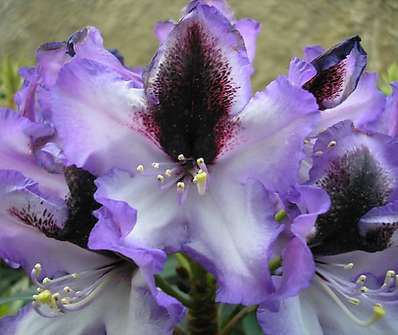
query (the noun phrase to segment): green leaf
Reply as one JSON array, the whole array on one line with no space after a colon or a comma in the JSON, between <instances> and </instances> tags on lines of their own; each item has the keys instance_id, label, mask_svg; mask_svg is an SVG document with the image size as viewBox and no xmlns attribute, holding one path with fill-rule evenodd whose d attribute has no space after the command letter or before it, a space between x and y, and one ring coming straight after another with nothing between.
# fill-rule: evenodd
<instances>
[{"instance_id":1,"label":"green leaf","mask_svg":"<svg viewBox=\"0 0 398 335\"><path fill-rule=\"evenodd\" d=\"M245 333L245 334L252 335L262 335L263 333L260 327L257 322L256 315L254 312L249 314L242 320L242 327Z\"/></svg>"}]
</instances>

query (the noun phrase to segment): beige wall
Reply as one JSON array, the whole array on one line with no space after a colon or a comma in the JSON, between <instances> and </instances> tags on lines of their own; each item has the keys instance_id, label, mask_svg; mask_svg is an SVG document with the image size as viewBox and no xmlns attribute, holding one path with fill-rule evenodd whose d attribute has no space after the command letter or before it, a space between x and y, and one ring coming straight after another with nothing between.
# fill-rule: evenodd
<instances>
[{"instance_id":1,"label":"beige wall","mask_svg":"<svg viewBox=\"0 0 398 335\"><path fill-rule=\"evenodd\" d=\"M347 36L359 33L362 37L370 59L370 70L381 70L391 63L398 60L398 0L245 0L229 0L238 17L252 17L262 22L262 32L260 37L256 62L257 72L254 78L254 83L257 89L277 75L286 71L289 60L292 55L300 55L303 45L319 43L329 47ZM178 18L180 9L184 4L185 0L5 0L0 0L0 54L31 59L35 49L40 43L51 40L62 40L70 33L85 25L95 25L103 31L107 47L114 47L121 50L129 65L144 65L148 62L156 47L156 41L152 33L153 24L159 19Z\"/></svg>"}]
</instances>

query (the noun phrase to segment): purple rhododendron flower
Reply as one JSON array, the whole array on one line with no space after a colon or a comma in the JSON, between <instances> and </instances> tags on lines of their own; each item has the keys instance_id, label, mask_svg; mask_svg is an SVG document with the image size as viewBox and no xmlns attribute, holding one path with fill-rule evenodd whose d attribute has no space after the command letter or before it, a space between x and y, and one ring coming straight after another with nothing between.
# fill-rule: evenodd
<instances>
[{"instance_id":1,"label":"purple rhododendron flower","mask_svg":"<svg viewBox=\"0 0 398 335\"><path fill-rule=\"evenodd\" d=\"M69 334L132 334L138 332L144 334L171 334L176 323L181 319L183 312L182 306L172 298L167 296L155 287L153 273L160 271L155 262L149 263L146 259L150 253L153 259L166 257L160 250L138 250L130 256L143 266L141 270L133 263L112 254L106 256L87 250L87 234L94 223L91 211L94 207L90 186L90 174L73 167L66 168L65 175L50 173L36 164L37 160L31 149L38 137L45 135L48 127L35 123L12 111L1 109L0 117L0 258L12 264L22 266L31 276L32 280L39 290L31 306L26 307L15 317L4 318L0 320L0 334L52 334L61 332ZM134 225L135 213L131 213L128 219L130 225ZM100 209L97 215L103 215ZM108 235L109 241L114 237Z\"/></svg>"},{"instance_id":2,"label":"purple rhododendron flower","mask_svg":"<svg viewBox=\"0 0 398 335\"><path fill-rule=\"evenodd\" d=\"M55 129L54 142L61 150L63 162L68 166L75 165L98 177L95 198L102 206L99 222L91 234L89 246L96 249L114 250L128 256L138 248L162 249L168 252L184 251L202 264L217 276L219 284L218 300L234 303L254 303L260 301L266 268L262 266L260 256L266 250L269 238L260 222L253 220L251 205L247 200L245 182L252 177L260 178L270 189L286 192L297 180L299 163L303 156L302 150L304 138L312 132L319 115L314 97L303 89L290 84L286 77L280 77L251 98L250 77L253 71L252 62L259 25L253 20L236 20L222 1L194 1L187 6L181 20L176 24L169 22L158 25L156 31L161 43L159 49L143 76L143 88L135 73L131 72L103 47L98 31L93 28L85 29L84 38L79 33L61 48L67 49L68 59L57 64L56 81L46 87L45 94L38 92L33 100L43 100L42 106L50 106L44 120ZM108 224L108 217L119 218L128 217L133 210L137 210L137 221L134 227L124 224L122 220L115 220L114 227ZM110 241L104 231L112 230L124 232L117 243ZM41 67L52 67L53 57L48 57L48 62ZM68 51L71 43L75 54Z\"/></svg>"},{"instance_id":3,"label":"purple rhododendron flower","mask_svg":"<svg viewBox=\"0 0 398 335\"><path fill-rule=\"evenodd\" d=\"M265 334L353 334L397 333L396 318L398 300L396 246L395 231L397 227L398 211L397 201L398 161L394 154L398 149L397 140L385 135L360 131L349 121L344 121L330 128L319 136L314 148L313 164L308 185L298 186L285 201L286 218L282 228L274 229L278 239L268 252L269 257L280 253L282 258L282 273L274 273L270 295L258 312L259 323L263 326ZM272 218L268 226L276 226ZM270 213L275 213L279 208L273 208Z\"/></svg>"},{"instance_id":4,"label":"purple rhododendron flower","mask_svg":"<svg viewBox=\"0 0 398 335\"><path fill-rule=\"evenodd\" d=\"M169 254L182 252L199 263L217 278L216 301L235 304L261 304L256 314L265 334L352 334L397 333L393 317L398 300L395 252L398 205L397 111L398 89L395 83L393 95L387 98L377 89L377 75L365 72L367 56L357 35L326 51L318 46L306 47L303 60L295 58L291 61L288 76L280 76L253 96L250 83L260 23L250 19L237 20L225 0L191 0L183 10L180 20L159 22L154 29L160 46L147 68L129 68L119 51L105 48L100 32L95 27L87 27L73 34L64 42L46 43L37 50L35 67L20 70L25 83L15 97L17 112L0 109L0 258L29 272L39 290L31 307L25 308L18 316L0 320L0 332L10 334L38 333L53 334L62 329L70 334L169 334L185 312L181 304L156 287L153 276L161 272Z\"/></svg>"}]
</instances>

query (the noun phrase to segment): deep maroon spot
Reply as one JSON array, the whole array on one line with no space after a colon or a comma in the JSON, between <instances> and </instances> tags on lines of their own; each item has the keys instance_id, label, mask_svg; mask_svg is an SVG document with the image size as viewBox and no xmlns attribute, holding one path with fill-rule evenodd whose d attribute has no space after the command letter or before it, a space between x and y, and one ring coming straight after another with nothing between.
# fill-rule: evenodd
<instances>
[{"instance_id":1,"label":"deep maroon spot","mask_svg":"<svg viewBox=\"0 0 398 335\"><path fill-rule=\"evenodd\" d=\"M10 214L16 218L21 222L32 227L36 228L48 236L52 236L57 233L58 229L59 229L56 224L55 219L53 214L45 208L40 211L33 210L30 203L27 206L21 209L15 208L17 207L12 207L8 210Z\"/></svg>"},{"instance_id":2,"label":"deep maroon spot","mask_svg":"<svg viewBox=\"0 0 398 335\"><path fill-rule=\"evenodd\" d=\"M238 89L231 80L231 68L219 47L217 39L205 31L199 22L189 23L184 31L176 40L165 56L165 60L160 65L158 74L153 84L148 87L155 102L150 107L153 120L144 120L149 133L156 133L157 139L161 146L175 160L179 154L194 158L203 157L208 164L213 162L228 137L233 131L234 126L227 117Z\"/></svg>"}]
</instances>

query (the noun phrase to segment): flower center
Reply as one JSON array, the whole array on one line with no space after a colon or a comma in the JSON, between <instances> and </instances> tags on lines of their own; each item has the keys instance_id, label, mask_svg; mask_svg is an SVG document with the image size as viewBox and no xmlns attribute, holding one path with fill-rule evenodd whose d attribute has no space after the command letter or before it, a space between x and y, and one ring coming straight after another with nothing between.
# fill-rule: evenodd
<instances>
[{"instance_id":1,"label":"flower center","mask_svg":"<svg viewBox=\"0 0 398 335\"><path fill-rule=\"evenodd\" d=\"M36 312L44 317L57 317L68 312L81 310L93 302L106 285L110 283L116 272L126 268L126 263L118 260L118 262L96 269L66 275L55 279L51 279L46 277L42 280L39 280L42 270L41 264L36 264L31 272L31 279L34 285L37 286L37 294L33 296L33 300L32 305Z\"/></svg>"},{"instance_id":2,"label":"flower center","mask_svg":"<svg viewBox=\"0 0 398 335\"><path fill-rule=\"evenodd\" d=\"M375 251L384 250L387 244L381 239L365 239L360 234L358 224L360 220L367 212L373 208L385 205L388 201L391 191L391 184L389 176L379 163L372 155L367 147L363 147L348 152L341 157L331 162L326 175L317 181L317 185L327 191L331 199L331 207L328 212L319 216L316 222L316 234L309 242L312 252L317 255L333 255L356 250Z\"/></svg>"},{"instance_id":3,"label":"flower center","mask_svg":"<svg viewBox=\"0 0 398 335\"><path fill-rule=\"evenodd\" d=\"M369 326L383 317L386 313L383 306L398 305L398 275L392 270L386 271L383 285L371 283L369 275L362 274L358 276L356 280L352 282L335 275L333 269L338 267L344 270L350 270L355 266L353 263L343 264L328 263L319 258L315 261L317 263L315 280L351 320L361 326ZM357 306L364 306L364 308L372 309L371 316L366 320L359 319L354 313L350 307L354 308Z\"/></svg>"},{"instance_id":4,"label":"flower center","mask_svg":"<svg viewBox=\"0 0 398 335\"><path fill-rule=\"evenodd\" d=\"M168 162L163 163L159 162L153 162L149 168L147 168L141 164L137 166L136 170L140 175L154 178L159 185L161 190L168 189L171 187L176 187L177 199L179 203L183 203L186 198L188 190L191 184L195 185L198 193L201 195L205 194L207 190L208 184L209 171L203 158L199 158L195 160L191 158L187 158L182 154L178 154L178 163Z\"/></svg>"}]
</instances>

